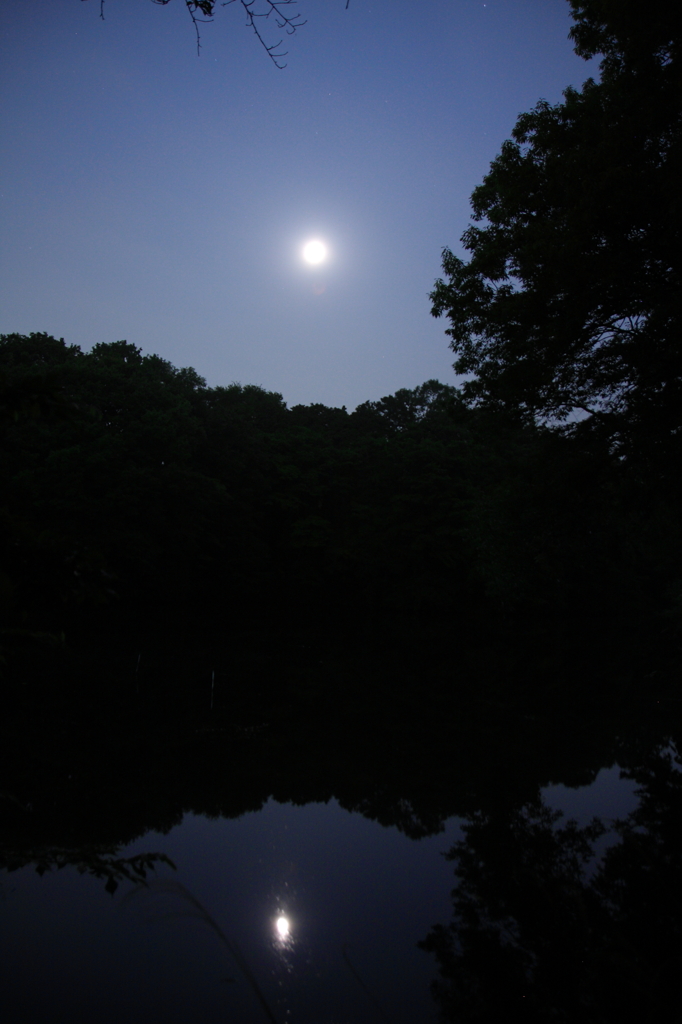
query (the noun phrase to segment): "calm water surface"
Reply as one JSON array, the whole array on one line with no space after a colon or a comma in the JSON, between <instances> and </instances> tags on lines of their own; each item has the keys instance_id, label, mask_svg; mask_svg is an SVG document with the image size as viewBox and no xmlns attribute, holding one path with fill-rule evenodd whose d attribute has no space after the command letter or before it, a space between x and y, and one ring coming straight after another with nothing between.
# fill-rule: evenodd
<instances>
[{"instance_id":1,"label":"calm water surface","mask_svg":"<svg viewBox=\"0 0 682 1024\"><path fill-rule=\"evenodd\" d=\"M30 867L2 876L2 989L5 1020L14 1024L141 1021L187 1022L261 1021L271 1019L254 990L253 980L275 1020L305 1024L386 1021L404 1024L438 1018L428 985L436 973L432 957L416 945L436 922L448 920L454 868L443 855L462 834L458 818L450 818L441 833L417 840L341 808L336 801L295 806L269 800L262 809L235 819L211 819L190 813L166 835L150 831L120 852L123 857L149 851L165 853L177 868L160 865L147 887L121 886L112 898L101 881L70 867L40 876ZM555 785L544 790L548 804L580 819L627 814L635 804L633 782L622 781L617 767L601 771L592 785L575 789Z\"/></svg>"},{"instance_id":2,"label":"calm water surface","mask_svg":"<svg viewBox=\"0 0 682 1024\"><path fill-rule=\"evenodd\" d=\"M348 1024L576 1020L655 1019L676 987L682 955L682 705L675 688L635 681L624 692L620 670L608 679L571 672L563 679L541 664L532 680L501 651L494 671L483 670L481 647L465 673L449 655L436 662L428 642L388 657L386 647L366 657L352 651L322 665L316 648L298 647L280 670L275 651L264 660L226 650L213 693L213 671L173 673L169 659L146 672L112 673L107 692L85 672L81 684L22 691L16 700L15 721L0 725L0 998L1 1024L225 1024ZM138 855L159 855L141 884Z\"/></svg>"}]
</instances>

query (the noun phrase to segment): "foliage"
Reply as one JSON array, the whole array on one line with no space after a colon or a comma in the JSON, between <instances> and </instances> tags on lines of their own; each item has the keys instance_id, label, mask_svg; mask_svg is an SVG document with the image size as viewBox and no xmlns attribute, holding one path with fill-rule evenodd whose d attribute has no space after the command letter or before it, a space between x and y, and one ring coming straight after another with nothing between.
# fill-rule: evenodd
<instances>
[{"instance_id":1,"label":"foliage","mask_svg":"<svg viewBox=\"0 0 682 1024\"><path fill-rule=\"evenodd\" d=\"M679 69L679 51L682 26L682 13L678 7L664 3L654 4L644 12L640 4L618 0L569 0L574 24L569 34L579 56L589 59L597 55L602 55L602 70L607 77L612 77L627 68L632 71L646 70L652 63L661 64L676 63Z\"/></svg>"},{"instance_id":2,"label":"foliage","mask_svg":"<svg viewBox=\"0 0 682 1024\"><path fill-rule=\"evenodd\" d=\"M41 876L53 870L61 870L69 865L75 867L80 874L88 874L105 881L105 890L113 895L121 882L128 881L140 886L148 886L148 872L155 871L158 864L165 864L175 870L175 864L164 853L143 853L124 858L116 855L117 851L93 845L72 850L53 847L15 851L5 845L0 851L0 866L9 872L23 868L29 864L34 865L36 872Z\"/></svg>"},{"instance_id":3,"label":"foliage","mask_svg":"<svg viewBox=\"0 0 682 1024\"><path fill-rule=\"evenodd\" d=\"M8 421L0 470L4 476L9 528L5 563L13 598L9 625L63 628L76 593L67 582L102 576L102 596L128 613L144 607L146 615L203 616L208 608L221 618L233 611L280 615L285 590L291 607L327 609L329 614L374 603L382 616L389 608L442 610L460 597L449 576L458 565L460 590L469 574L461 541L463 470L470 450L456 391L434 381L360 407L354 414L318 405L288 410L281 396L250 385L210 388L190 369L181 370L124 342L95 346L88 354L43 335L9 336L0 339L0 362L15 392L49 380L48 391L75 412L67 418L38 414ZM40 606L51 607L54 622L40 612ZM55 598L63 609L55 617ZM85 599L83 613L94 604Z\"/></svg>"},{"instance_id":4,"label":"foliage","mask_svg":"<svg viewBox=\"0 0 682 1024\"><path fill-rule=\"evenodd\" d=\"M0 337L0 371L4 374L2 477L4 637L25 658L26 637L103 628L123 631L246 622L346 622L353 628L403 618L411 624L453 621L458 615L537 614L557 616L604 613L642 621L665 605L679 575L682 541L675 502L654 492L601 449L526 423L514 412L468 406L460 390L434 380L361 405L353 412L316 405L288 408L280 395L248 384L210 388L192 368L180 369L125 342L97 345L88 353L45 335Z\"/></svg>"},{"instance_id":5,"label":"foliage","mask_svg":"<svg viewBox=\"0 0 682 1024\"><path fill-rule=\"evenodd\" d=\"M456 371L469 377L462 389L468 403L513 410L528 421L562 422L580 411L618 452L660 461L678 450L682 424L682 364L680 355L682 251L678 182L682 176L682 107L680 103L680 14L674 6L657 7L655 17L643 19L640 4L590 1L572 4L577 20L572 32L579 53L586 57L603 52L601 82L587 81L580 90L568 89L563 102L552 106L544 100L522 117L472 199L474 224L462 235L463 246L471 255L468 263L446 248L442 257L446 279L438 281L431 295L434 316L447 315Z\"/></svg>"},{"instance_id":6,"label":"foliage","mask_svg":"<svg viewBox=\"0 0 682 1024\"><path fill-rule=\"evenodd\" d=\"M454 918L450 925L436 925L421 946L435 954L441 976L434 986L442 1020L467 1022L572 1020L611 1021L655 1019L674 1001L680 953L680 889L680 805L682 782L676 750L665 743L633 772L640 785L640 805L625 819L615 822L609 847L599 856L596 842L609 831L599 818L582 827L550 810L539 800L525 807L471 815L464 827L465 836L446 855L455 862L458 886L453 893Z\"/></svg>"}]
</instances>

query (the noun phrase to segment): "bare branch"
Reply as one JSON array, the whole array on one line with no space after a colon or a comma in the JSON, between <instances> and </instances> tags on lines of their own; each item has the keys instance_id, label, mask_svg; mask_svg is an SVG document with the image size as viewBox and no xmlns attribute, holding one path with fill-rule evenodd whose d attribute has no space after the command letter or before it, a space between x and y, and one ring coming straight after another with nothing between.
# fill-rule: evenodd
<instances>
[{"instance_id":1,"label":"bare branch","mask_svg":"<svg viewBox=\"0 0 682 1024\"><path fill-rule=\"evenodd\" d=\"M297 29L306 23L297 12L292 16L288 14L282 9L296 4L296 0L265 0L265 11L255 11L256 0L239 0L246 14L248 24L253 30L258 40L278 69L283 69L288 65L279 63L279 60L287 55L288 51L281 53L276 52L282 43L281 38L275 45L268 45L261 34L255 19L260 18L267 19L274 15L275 22L280 29L284 29L288 35L293 35ZM235 0L223 0L222 6L227 6L235 2Z\"/></svg>"},{"instance_id":2,"label":"bare branch","mask_svg":"<svg viewBox=\"0 0 682 1024\"><path fill-rule=\"evenodd\" d=\"M297 29L306 24L299 13L289 13L288 8L295 6L298 0L238 0L245 11L247 26L251 27L259 42L277 68L282 69L287 65L279 62L287 55L287 51L278 52L278 48L282 45L282 39L269 46L260 30L257 19L273 19L278 28L288 35L293 35ZM197 54L200 55L201 43L199 24L213 22L216 4L220 2L222 6L229 6L237 0L183 0L194 25L197 42ZM158 6L167 6L172 0L150 0ZM100 17L104 20L104 0L100 0ZM351 0L346 0L346 11Z\"/></svg>"},{"instance_id":3,"label":"bare branch","mask_svg":"<svg viewBox=\"0 0 682 1024\"><path fill-rule=\"evenodd\" d=\"M101 20L105 20L104 15L104 4L105 0L100 0L100 16ZM83 2L83 0L80 1Z\"/></svg>"},{"instance_id":4,"label":"bare branch","mask_svg":"<svg viewBox=\"0 0 682 1024\"><path fill-rule=\"evenodd\" d=\"M212 13L213 7L211 0L185 0L186 6L192 20L195 29L197 44L197 55L200 56L201 45L199 27L199 23L209 23L213 21ZM196 10L200 10L207 15L205 18L196 18ZM153 2L165 5L170 0L153 0Z\"/></svg>"}]
</instances>

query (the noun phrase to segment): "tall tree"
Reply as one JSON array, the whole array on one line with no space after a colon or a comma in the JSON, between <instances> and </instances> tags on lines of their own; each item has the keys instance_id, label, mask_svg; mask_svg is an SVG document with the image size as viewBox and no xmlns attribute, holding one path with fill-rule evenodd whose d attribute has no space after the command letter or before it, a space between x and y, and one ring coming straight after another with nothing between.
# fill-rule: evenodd
<instances>
[{"instance_id":1,"label":"tall tree","mask_svg":"<svg viewBox=\"0 0 682 1024\"><path fill-rule=\"evenodd\" d=\"M431 294L433 316L447 315L457 373L470 376L462 389L469 403L514 408L530 421L562 421L581 409L619 451L668 449L682 434L682 349L679 343L682 320L682 233L679 182L682 178L681 10L675 5L655 4L653 11L632 0L571 0L575 51L585 59L602 54L600 82L589 79L580 90L568 88L560 104L542 102L521 117L472 199L473 223L461 238L469 261L443 250L443 273Z\"/></svg>"}]
</instances>

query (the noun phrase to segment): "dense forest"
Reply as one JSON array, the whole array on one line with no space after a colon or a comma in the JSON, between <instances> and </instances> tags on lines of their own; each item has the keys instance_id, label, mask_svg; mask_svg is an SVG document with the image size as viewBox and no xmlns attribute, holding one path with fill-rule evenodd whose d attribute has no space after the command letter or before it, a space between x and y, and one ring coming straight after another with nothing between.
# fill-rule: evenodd
<instances>
[{"instance_id":1,"label":"dense forest","mask_svg":"<svg viewBox=\"0 0 682 1024\"><path fill-rule=\"evenodd\" d=\"M661 632L673 625L680 574L679 496L676 481L614 452L594 430L533 425L511 411L468 406L458 389L433 381L360 406L353 412L319 405L287 407L280 395L252 386L209 387L193 369L180 369L125 342L95 345L89 353L43 334L2 336L0 346L3 380L4 645L63 634L69 639L92 629L118 635L212 628L230 633L247 624L273 628L318 626L363 632L392 623L411 628L454 625L457 620L542 621L543 626L599 620L602 631L615 621L630 632L634 621Z\"/></svg>"}]
</instances>

